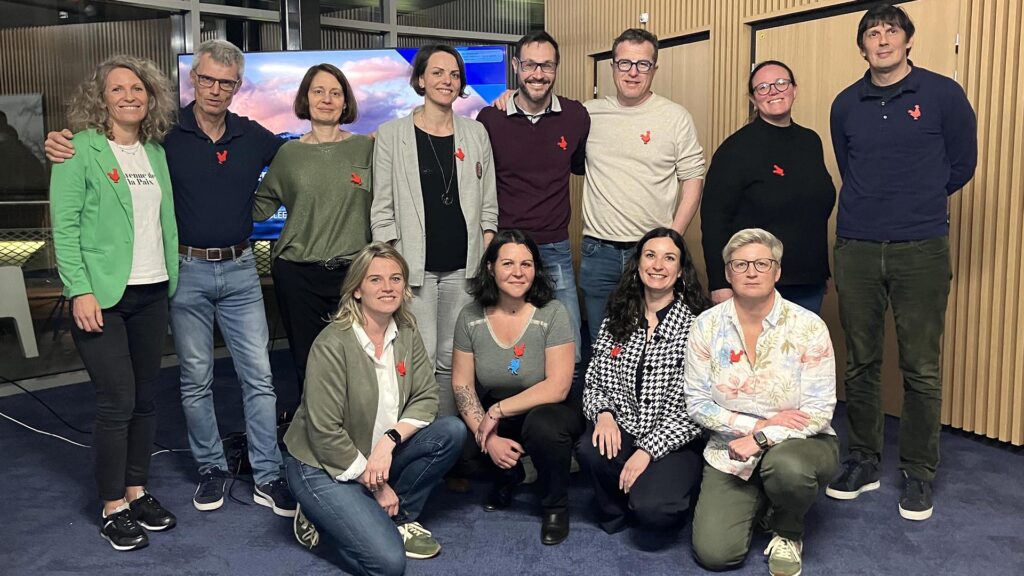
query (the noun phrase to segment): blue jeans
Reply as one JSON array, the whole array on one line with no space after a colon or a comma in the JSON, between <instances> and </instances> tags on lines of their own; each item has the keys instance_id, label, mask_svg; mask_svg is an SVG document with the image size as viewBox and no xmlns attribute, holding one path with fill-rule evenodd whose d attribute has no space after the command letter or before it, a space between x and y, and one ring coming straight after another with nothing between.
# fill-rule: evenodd
<instances>
[{"instance_id":1,"label":"blue jeans","mask_svg":"<svg viewBox=\"0 0 1024 576\"><path fill-rule=\"evenodd\" d=\"M357 481L338 482L322 469L310 466L289 456L286 468L288 483L304 514L316 527L326 545L336 552L343 569L354 574L377 575L399 575L404 573L406 560L403 540L395 526L417 520L431 491L458 459L466 436L466 426L457 417L441 417L395 449L389 475L389 483L398 495L400 504L398 514L390 519L371 493Z\"/></svg>"},{"instance_id":2,"label":"blue jeans","mask_svg":"<svg viewBox=\"0 0 1024 576\"><path fill-rule=\"evenodd\" d=\"M276 425L276 398L267 348L269 337L260 283L251 249L237 258L216 262L179 256L179 286L170 302L170 321L180 365L182 405L186 420L191 451L202 475L215 467L226 471L227 466L216 418L213 395L213 325L216 320L233 360L242 391L250 460L256 485L263 484L281 477L282 456L278 447Z\"/></svg>"},{"instance_id":3,"label":"blue jeans","mask_svg":"<svg viewBox=\"0 0 1024 576\"><path fill-rule=\"evenodd\" d=\"M619 281L626 263L634 255L635 247L621 248L604 243L590 237L584 236L581 248L580 284L586 307L589 334L591 343L595 342L605 315L605 308L609 297L616 287Z\"/></svg>"},{"instance_id":4,"label":"blue jeans","mask_svg":"<svg viewBox=\"0 0 1024 576\"><path fill-rule=\"evenodd\" d=\"M819 315L826 289L826 283L819 284L807 284L784 286L778 286L777 289L783 298Z\"/></svg>"},{"instance_id":5,"label":"blue jeans","mask_svg":"<svg viewBox=\"0 0 1024 576\"><path fill-rule=\"evenodd\" d=\"M575 340L575 362L579 364L581 357L581 318L571 250L571 245L569 239L563 241L538 245L545 270L555 286L555 297L566 308Z\"/></svg>"}]
</instances>

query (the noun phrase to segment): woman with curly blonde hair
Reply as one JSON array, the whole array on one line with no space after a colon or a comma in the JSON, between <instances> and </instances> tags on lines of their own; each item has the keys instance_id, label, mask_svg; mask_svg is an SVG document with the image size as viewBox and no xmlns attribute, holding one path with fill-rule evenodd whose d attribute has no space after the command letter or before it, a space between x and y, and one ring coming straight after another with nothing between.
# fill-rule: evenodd
<instances>
[{"instance_id":1,"label":"woman with curly blonde hair","mask_svg":"<svg viewBox=\"0 0 1024 576\"><path fill-rule=\"evenodd\" d=\"M165 76L149 61L121 54L105 60L78 89L69 106L68 119L76 132L77 155L53 167L51 181L51 214L58 269L66 297L72 300L73 338L96 389L94 438L98 491L103 503L101 535L117 550L135 550L149 544L145 530L158 531L174 527L176 518L145 490L156 424L153 398L168 321L168 298L174 291L178 275L177 236L169 172L163 148L158 144L172 125L175 108Z\"/></svg>"}]
</instances>

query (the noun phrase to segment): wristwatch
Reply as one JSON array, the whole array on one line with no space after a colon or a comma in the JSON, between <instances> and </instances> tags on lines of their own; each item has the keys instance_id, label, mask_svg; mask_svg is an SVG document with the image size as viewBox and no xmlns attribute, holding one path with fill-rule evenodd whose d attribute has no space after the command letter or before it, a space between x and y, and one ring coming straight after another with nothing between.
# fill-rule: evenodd
<instances>
[{"instance_id":1,"label":"wristwatch","mask_svg":"<svg viewBox=\"0 0 1024 576\"><path fill-rule=\"evenodd\" d=\"M758 431L753 434L753 439L762 450L767 450L770 446L769 441L763 431Z\"/></svg>"},{"instance_id":2,"label":"wristwatch","mask_svg":"<svg viewBox=\"0 0 1024 576\"><path fill-rule=\"evenodd\" d=\"M396 429L392 428L387 430L384 434L391 439L395 444L397 446L401 445L403 440L401 435Z\"/></svg>"}]
</instances>

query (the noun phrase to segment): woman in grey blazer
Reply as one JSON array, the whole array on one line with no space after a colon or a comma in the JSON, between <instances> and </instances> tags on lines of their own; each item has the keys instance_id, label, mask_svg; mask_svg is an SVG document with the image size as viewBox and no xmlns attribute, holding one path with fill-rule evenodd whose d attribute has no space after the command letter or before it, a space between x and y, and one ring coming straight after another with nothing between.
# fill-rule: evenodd
<instances>
[{"instance_id":1,"label":"woman in grey blazer","mask_svg":"<svg viewBox=\"0 0 1024 576\"><path fill-rule=\"evenodd\" d=\"M374 153L374 196L371 209L372 240L393 243L410 265L409 283L414 295L411 306L441 389L439 414L458 415L451 389L452 344L455 324L460 310L472 300L467 293L467 281L497 228L498 211L492 154L487 133L479 122L454 115L452 105L458 97L465 96L465 65L459 53L449 45L435 44L422 47L414 58L410 84L425 100L411 115L379 126Z\"/></svg>"}]
</instances>

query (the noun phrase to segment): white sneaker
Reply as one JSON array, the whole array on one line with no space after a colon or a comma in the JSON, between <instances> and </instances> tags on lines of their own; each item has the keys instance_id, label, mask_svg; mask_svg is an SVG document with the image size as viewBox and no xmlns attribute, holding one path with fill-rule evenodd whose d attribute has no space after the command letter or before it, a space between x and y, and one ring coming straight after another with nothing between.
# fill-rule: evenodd
<instances>
[{"instance_id":1,"label":"white sneaker","mask_svg":"<svg viewBox=\"0 0 1024 576\"><path fill-rule=\"evenodd\" d=\"M802 571L802 542L788 539L776 534L772 539L763 554L768 557L769 568L771 576L799 576Z\"/></svg>"}]
</instances>

